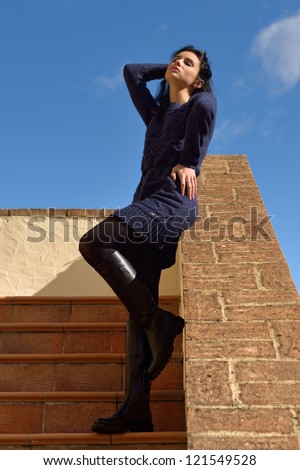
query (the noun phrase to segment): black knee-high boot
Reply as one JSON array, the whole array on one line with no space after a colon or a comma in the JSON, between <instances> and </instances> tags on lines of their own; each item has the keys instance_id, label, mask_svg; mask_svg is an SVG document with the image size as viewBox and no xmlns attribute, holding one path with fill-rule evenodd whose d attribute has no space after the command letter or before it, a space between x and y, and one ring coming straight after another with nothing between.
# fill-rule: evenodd
<instances>
[{"instance_id":1,"label":"black knee-high boot","mask_svg":"<svg viewBox=\"0 0 300 470\"><path fill-rule=\"evenodd\" d=\"M136 321L142 330L147 340L149 346L151 359L148 369L148 373L151 380L154 380L160 373L168 362L173 352L173 345L175 337L182 332L184 325L184 320L180 317L159 308L153 298L150 292L144 284L138 279L136 271L129 261L118 251L115 251L96 268L97 272L103 277L123 303L128 310L131 318Z\"/></svg>"},{"instance_id":2,"label":"black knee-high boot","mask_svg":"<svg viewBox=\"0 0 300 470\"><path fill-rule=\"evenodd\" d=\"M146 432L153 431L152 418L150 407L150 394L151 382L148 375L147 370L149 363L149 352L146 340L142 332L137 323L132 320L128 320L127 325L126 364L126 388L124 400L118 411L112 416L108 418L100 418L95 421L92 427L92 431L99 433L121 433L129 431L134 432Z\"/></svg>"}]
</instances>

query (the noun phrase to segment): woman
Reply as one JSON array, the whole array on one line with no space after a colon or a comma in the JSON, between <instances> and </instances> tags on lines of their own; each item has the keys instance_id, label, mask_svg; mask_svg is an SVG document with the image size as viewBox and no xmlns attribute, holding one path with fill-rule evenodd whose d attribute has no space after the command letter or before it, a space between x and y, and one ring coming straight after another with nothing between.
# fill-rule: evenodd
<instances>
[{"instance_id":1,"label":"woman","mask_svg":"<svg viewBox=\"0 0 300 470\"><path fill-rule=\"evenodd\" d=\"M82 237L79 248L83 257L107 282L129 311L129 319L127 323L126 386L125 398L119 410L111 418L100 418L93 423L92 431L100 433L111 433L131 431L153 431L150 405L150 384L161 372L171 357L175 337L181 333L184 325L184 319L158 307L158 293L161 270L173 265L180 234L194 223L198 212L196 193L197 177L200 172L200 165L207 151L214 129L216 110L216 101L213 95L210 81L212 74L205 52L198 51L191 45L176 51L168 65L154 64L125 65L124 76L133 103L147 126L142 164L142 176L131 205L116 211ZM162 79L158 96L154 99L147 87L147 81Z\"/></svg>"}]
</instances>

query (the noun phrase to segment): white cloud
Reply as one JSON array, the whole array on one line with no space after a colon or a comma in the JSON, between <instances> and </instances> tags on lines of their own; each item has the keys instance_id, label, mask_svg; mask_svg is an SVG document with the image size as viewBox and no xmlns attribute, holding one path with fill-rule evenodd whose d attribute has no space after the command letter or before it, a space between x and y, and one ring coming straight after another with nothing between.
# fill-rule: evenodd
<instances>
[{"instance_id":1,"label":"white cloud","mask_svg":"<svg viewBox=\"0 0 300 470\"><path fill-rule=\"evenodd\" d=\"M241 115L238 120L234 121L234 120L228 118L223 121L216 129L214 133L214 140L219 142L223 144L228 144L234 140L247 133L253 128L253 120L252 115Z\"/></svg>"},{"instance_id":2,"label":"white cloud","mask_svg":"<svg viewBox=\"0 0 300 470\"><path fill-rule=\"evenodd\" d=\"M293 15L282 19L261 30L254 39L251 50L252 54L260 59L263 69L271 79L272 84L276 86L278 92L287 90L295 86L300 79L300 10Z\"/></svg>"},{"instance_id":3,"label":"white cloud","mask_svg":"<svg viewBox=\"0 0 300 470\"><path fill-rule=\"evenodd\" d=\"M110 91L114 91L120 87L123 82L123 73L121 68L115 76L100 75L95 78L95 83L98 89L98 93L102 93L100 92L104 90L102 89L109 89Z\"/></svg>"},{"instance_id":4,"label":"white cloud","mask_svg":"<svg viewBox=\"0 0 300 470\"><path fill-rule=\"evenodd\" d=\"M234 93L236 93L241 96L245 96L249 94L251 91L251 90L246 80L246 79L242 76L233 82L232 87L231 87Z\"/></svg>"}]
</instances>

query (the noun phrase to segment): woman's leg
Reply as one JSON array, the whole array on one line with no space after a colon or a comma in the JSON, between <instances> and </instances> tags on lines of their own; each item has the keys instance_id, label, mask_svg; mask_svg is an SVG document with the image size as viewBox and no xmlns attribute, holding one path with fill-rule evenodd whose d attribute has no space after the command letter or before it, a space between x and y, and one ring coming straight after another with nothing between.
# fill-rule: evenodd
<instances>
[{"instance_id":1,"label":"woman's leg","mask_svg":"<svg viewBox=\"0 0 300 470\"><path fill-rule=\"evenodd\" d=\"M147 339L152 359L148 371L151 380L155 379L160 373L168 362L173 352L173 343L176 336L181 333L184 325L183 319L171 313L158 308L157 303L157 289L154 297L145 283L146 272L149 268L146 262L143 274L142 267L140 276L144 278L144 282L140 279L138 271L122 253L128 252L128 256L132 258L133 247L137 254L141 251L142 244L140 238L123 222L116 218L109 218L99 224L82 238L80 244L80 252L85 258L107 282L126 307L129 312L131 319L137 322ZM148 264L151 265L150 253L152 249L149 248ZM153 285L150 290L155 291Z\"/></svg>"},{"instance_id":2,"label":"woman's leg","mask_svg":"<svg viewBox=\"0 0 300 470\"><path fill-rule=\"evenodd\" d=\"M116 413L107 418L99 418L93 423L92 431L99 433L117 433L129 431L142 432L153 430L152 417L150 406L150 398L151 382L147 372L150 362L149 350L146 338L136 321L128 320L126 327L126 387L124 400ZM87 233L80 242L80 251L87 261L95 268L114 254L117 248L126 255L127 259L134 265L154 297L158 298L158 287L160 275L159 263L153 261L153 256L147 264L147 251L139 248L139 243L131 246L133 235L125 224L118 219L113 218L105 221Z\"/></svg>"},{"instance_id":3,"label":"woman's leg","mask_svg":"<svg viewBox=\"0 0 300 470\"><path fill-rule=\"evenodd\" d=\"M149 353L146 339L142 333L137 323L128 319L126 327L127 334L126 343L126 387L124 399L118 411L110 417L106 418L99 418L93 423L91 431L105 434L120 433L129 431L134 432L153 432L152 417L150 406L150 398L151 382L147 373L147 369L149 364Z\"/></svg>"},{"instance_id":4,"label":"woman's leg","mask_svg":"<svg viewBox=\"0 0 300 470\"><path fill-rule=\"evenodd\" d=\"M109 418L98 418L93 425L92 430L101 433L107 433L131 431L151 431L153 427L150 406L150 396L151 380L157 376L168 361L173 349L174 332L175 328L182 330L183 324L177 324L177 319L173 314L157 309L159 280L161 273L159 251L143 242L143 245L126 224L118 219L110 218L100 224L90 231L80 241L80 252L84 257L99 273L105 279L128 309L131 317L127 324L126 385L126 391L124 400L118 412ZM166 342L169 334L172 340ZM149 374L150 367L155 373ZM165 343L169 344L166 349Z\"/></svg>"}]
</instances>

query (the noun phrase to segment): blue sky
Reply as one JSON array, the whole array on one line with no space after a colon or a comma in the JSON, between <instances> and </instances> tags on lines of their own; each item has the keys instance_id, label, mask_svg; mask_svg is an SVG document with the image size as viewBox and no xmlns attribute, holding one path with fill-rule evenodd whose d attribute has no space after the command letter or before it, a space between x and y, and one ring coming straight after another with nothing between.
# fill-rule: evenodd
<instances>
[{"instance_id":1,"label":"blue sky","mask_svg":"<svg viewBox=\"0 0 300 470\"><path fill-rule=\"evenodd\" d=\"M299 199L300 29L300 3L296 0L191 0L184 2L176 0L144 2L140 0L0 0L0 44L1 56L0 91L0 150L2 174L0 192L0 207L113 208L128 204L138 181L145 127L132 106L122 79L123 64L130 62L167 62L171 53L182 45L193 44L206 50L212 64L215 89L218 101L218 117L215 135L208 153L247 154L250 164L298 290L300 285L299 241L300 219L298 212Z\"/></svg>"}]
</instances>

